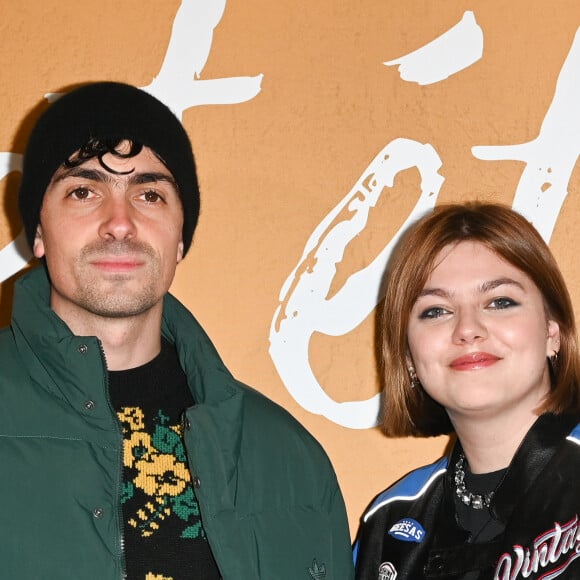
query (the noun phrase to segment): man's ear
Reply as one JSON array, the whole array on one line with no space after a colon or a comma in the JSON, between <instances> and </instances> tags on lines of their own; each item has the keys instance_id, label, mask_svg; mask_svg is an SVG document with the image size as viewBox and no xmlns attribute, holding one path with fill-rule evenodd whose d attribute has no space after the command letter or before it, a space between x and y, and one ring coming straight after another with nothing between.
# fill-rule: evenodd
<instances>
[{"instance_id":1,"label":"man's ear","mask_svg":"<svg viewBox=\"0 0 580 580\"><path fill-rule=\"evenodd\" d=\"M183 241L180 241L177 248L177 262L175 263L179 263L183 260L184 245Z\"/></svg>"},{"instance_id":2,"label":"man's ear","mask_svg":"<svg viewBox=\"0 0 580 580\"><path fill-rule=\"evenodd\" d=\"M32 248L34 256L39 259L44 257L45 253L44 242L43 242L41 225L39 224L37 227L33 244L33 248Z\"/></svg>"}]
</instances>

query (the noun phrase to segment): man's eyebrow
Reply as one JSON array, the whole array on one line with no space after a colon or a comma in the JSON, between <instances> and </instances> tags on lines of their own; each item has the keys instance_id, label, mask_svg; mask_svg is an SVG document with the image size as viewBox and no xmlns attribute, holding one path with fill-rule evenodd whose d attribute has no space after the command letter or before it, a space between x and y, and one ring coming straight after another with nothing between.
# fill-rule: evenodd
<instances>
[{"instance_id":1,"label":"man's eyebrow","mask_svg":"<svg viewBox=\"0 0 580 580\"><path fill-rule=\"evenodd\" d=\"M175 180L170 173L156 172L145 172L143 173L139 173L131 174L128 179L130 184L135 185L148 184L146 183L164 182L168 183L178 190L178 186Z\"/></svg>"},{"instance_id":2,"label":"man's eyebrow","mask_svg":"<svg viewBox=\"0 0 580 580\"><path fill-rule=\"evenodd\" d=\"M124 176L97 169L78 166L72 168L68 168L58 172L53 178L52 183L56 183L64 180L68 178L78 178L98 182L105 183L114 181L116 177ZM131 185L137 185L160 182L166 182L173 186L176 191L180 191L174 177L170 173L160 172L144 172L142 173L133 173L128 175L128 183Z\"/></svg>"},{"instance_id":3,"label":"man's eyebrow","mask_svg":"<svg viewBox=\"0 0 580 580\"><path fill-rule=\"evenodd\" d=\"M68 168L57 171L52 180L53 184L71 177L85 179L90 181L105 182L112 180L113 176L107 172L96 169L91 169L80 166Z\"/></svg>"}]
</instances>

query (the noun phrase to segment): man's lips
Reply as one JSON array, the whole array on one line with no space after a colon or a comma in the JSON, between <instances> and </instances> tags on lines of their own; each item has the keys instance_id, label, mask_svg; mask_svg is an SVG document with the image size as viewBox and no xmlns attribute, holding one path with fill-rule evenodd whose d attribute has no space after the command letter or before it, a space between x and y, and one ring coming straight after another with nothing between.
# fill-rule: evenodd
<instances>
[{"instance_id":1,"label":"man's lips","mask_svg":"<svg viewBox=\"0 0 580 580\"><path fill-rule=\"evenodd\" d=\"M101 258L90 261L91 265L101 270L109 272L129 272L139 267L143 264L143 261L137 258L120 258Z\"/></svg>"},{"instance_id":2,"label":"man's lips","mask_svg":"<svg viewBox=\"0 0 580 580\"><path fill-rule=\"evenodd\" d=\"M476 370L490 366L496 363L501 357L485 352L474 352L457 358L452 361L449 366L454 370Z\"/></svg>"}]
</instances>

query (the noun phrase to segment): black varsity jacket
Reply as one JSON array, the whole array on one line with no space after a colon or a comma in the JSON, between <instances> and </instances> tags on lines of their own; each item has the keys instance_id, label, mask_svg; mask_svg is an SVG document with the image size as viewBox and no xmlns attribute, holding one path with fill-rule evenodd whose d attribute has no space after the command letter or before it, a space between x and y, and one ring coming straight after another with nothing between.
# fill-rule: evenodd
<instances>
[{"instance_id":1,"label":"black varsity jacket","mask_svg":"<svg viewBox=\"0 0 580 580\"><path fill-rule=\"evenodd\" d=\"M499 532L489 542L471 543L469 533L462 529L456 521L454 497L453 467L460 453L460 444L456 444L450 456L412 472L377 497L363 517L354 550L357 580L413 580L428 579L529 580L580 579L580 430L579 417L546 414L539 417L526 436L494 494L490 510Z\"/></svg>"}]
</instances>

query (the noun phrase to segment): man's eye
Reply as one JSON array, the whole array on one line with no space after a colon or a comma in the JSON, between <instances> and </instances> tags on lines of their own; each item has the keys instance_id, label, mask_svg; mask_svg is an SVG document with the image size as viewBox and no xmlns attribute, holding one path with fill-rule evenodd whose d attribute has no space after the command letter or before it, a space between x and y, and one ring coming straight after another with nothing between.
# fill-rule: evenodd
<instances>
[{"instance_id":1,"label":"man's eye","mask_svg":"<svg viewBox=\"0 0 580 580\"><path fill-rule=\"evenodd\" d=\"M149 190L142 194L143 200L149 203L158 203L159 201L163 201L163 199L160 194L155 191L151 190Z\"/></svg>"},{"instance_id":2,"label":"man's eye","mask_svg":"<svg viewBox=\"0 0 580 580\"><path fill-rule=\"evenodd\" d=\"M489 303L488 308L499 310L509 308L519 304L511 298L503 297L498 297Z\"/></svg>"},{"instance_id":3,"label":"man's eye","mask_svg":"<svg viewBox=\"0 0 580 580\"><path fill-rule=\"evenodd\" d=\"M73 190L69 195L74 198L80 200L85 200L90 198L91 196L91 192L88 188L82 187L78 187Z\"/></svg>"},{"instance_id":4,"label":"man's eye","mask_svg":"<svg viewBox=\"0 0 580 580\"><path fill-rule=\"evenodd\" d=\"M422 311L419 316L420 319L435 319L440 317L446 314L448 314L448 310L444 308L440 307L432 307Z\"/></svg>"}]
</instances>

